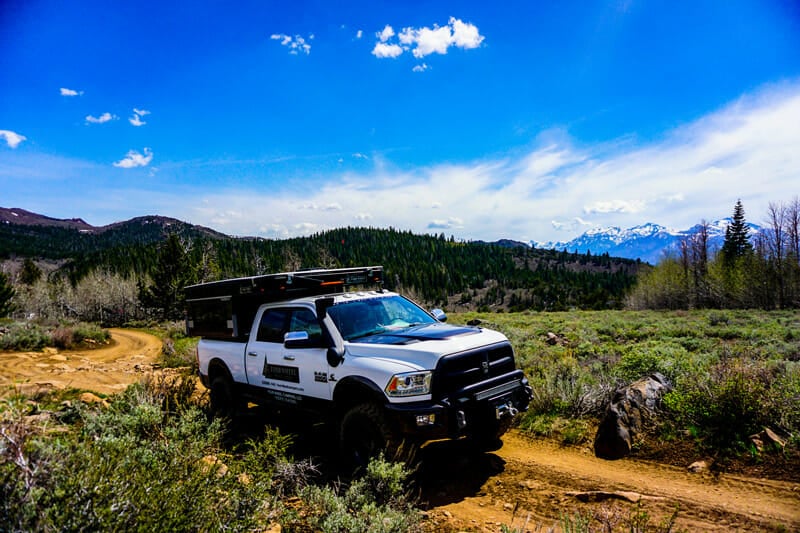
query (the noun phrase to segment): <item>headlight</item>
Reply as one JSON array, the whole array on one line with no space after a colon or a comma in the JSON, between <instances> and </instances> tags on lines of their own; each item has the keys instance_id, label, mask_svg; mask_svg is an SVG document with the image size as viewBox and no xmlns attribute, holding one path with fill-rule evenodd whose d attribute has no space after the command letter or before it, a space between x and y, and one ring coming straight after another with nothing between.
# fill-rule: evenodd
<instances>
[{"instance_id":1,"label":"headlight","mask_svg":"<svg viewBox=\"0 0 800 533\"><path fill-rule=\"evenodd\" d=\"M395 397L401 397L430 394L431 371L422 371L420 372L412 372L393 375L385 389L388 396Z\"/></svg>"}]
</instances>

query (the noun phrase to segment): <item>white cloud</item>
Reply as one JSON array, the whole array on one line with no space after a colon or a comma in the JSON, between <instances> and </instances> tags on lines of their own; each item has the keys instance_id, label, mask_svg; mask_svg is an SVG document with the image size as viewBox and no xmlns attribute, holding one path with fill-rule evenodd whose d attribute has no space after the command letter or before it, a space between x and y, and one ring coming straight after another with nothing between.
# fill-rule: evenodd
<instances>
[{"instance_id":1,"label":"white cloud","mask_svg":"<svg viewBox=\"0 0 800 533\"><path fill-rule=\"evenodd\" d=\"M270 39L280 41L280 44L288 48L290 54L295 55L302 53L308 55L310 54L311 46L304 37L297 35L292 36L285 34L271 34ZM312 34L308 36L308 40L312 40L316 37Z\"/></svg>"},{"instance_id":2,"label":"white cloud","mask_svg":"<svg viewBox=\"0 0 800 533\"><path fill-rule=\"evenodd\" d=\"M442 26L435 24L431 27L406 27L397 36L390 25L386 25L384 29L376 34L378 40L372 52L376 57L397 57L407 50L412 52L413 56L419 59L435 53L442 55L447 54L449 48L454 47L465 49L473 49L479 47L485 38L476 26L451 16L446 25ZM389 41L396 36L399 44ZM414 67L414 71L419 72L418 68Z\"/></svg>"},{"instance_id":3,"label":"white cloud","mask_svg":"<svg viewBox=\"0 0 800 533\"><path fill-rule=\"evenodd\" d=\"M395 36L395 32L391 26L387 24L382 31L376 34L379 40L384 43L394 36Z\"/></svg>"},{"instance_id":4,"label":"white cloud","mask_svg":"<svg viewBox=\"0 0 800 533\"><path fill-rule=\"evenodd\" d=\"M379 58L394 58L400 56L404 51L402 47L396 44L388 44L379 42L375 44L375 45L372 51L372 54Z\"/></svg>"},{"instance_id":5,"label":"white cloud","mask_svg":"<svg viewBox=\"0 0 800 533\"><path fill-rule=\"evenodd\" d=\"M0 130L0 138L4 139L9 147L13 149L17 148L18 145L27 139L25 136L9 130Z\"/></svg>"},{"instance_id":6,"label":"white cloud","mask_svg":"<svg viewBox=\"0 0 800 533\"><path fill-rule=\"evenodd\" d=\"M450 217L447 219L435 219L427 224L427 229L457 229L462 228L464 223L462 219L457 217Z\"/></svg>"},{"instance_id":7,"label":"white cloud","mask_svg":"<svg viewBox=\"0 0 800 533\"><path fill-rule=\"evenodd\" d=\"M361 39L363 36L363 30L358 30L356 34L356 39Z\"/></svg>"},{"instance_id":8,"label":"white cloud","mask_svg":"<svg viewBox=\"0 0 800 533\"><path fill-rule=\"evenodd\" d=\"M452 39L453 45L460 48L469 49L478 48L484 39L484 36L480 35L478 28L472 24L466 23L451 16L449 23L453 31Z\"/></svg>"},{"instance_id":9,"label":"white cloud","mask_svg":"<svg viewBox=\"0 0 800 533\"><path fill-rule=\"evenodd\" d=\"M79 91L67 88L60 88L60 95L65 96L79 96L84 94L84 91Z\"/></svg>"},{"instance_id":10,"label":"white cloud","mask_svg":"<svg viewBox=\"0 0 800 533\"><path fill-rule=\"evenodd\" d=\"M150 114L150 111L142 109L133 108L133 116L129 117L129 121L132 125L137 127L145 125L147 123L141 119L141 117Z\"/></svg>"},{"instance_id":11,"label":"white cloud","mask_svg":"<svg viewBox=\"0 0 800 533\"><path fill-rule=\"evenodd\" d=\"M85 119L87 123L100 124L108 122L112 120L118 119L118 117L108 112L106 112L101 115L97 117L90 115L86 115Z\"/></svg>"},{"instance_id":12,"label":"white cloud","mask_svg":"<svg viewBox=\"0 0 800 533\"><path fill-rule=\"evenodd\" d=\"M152 151L149 148L145 147L142 154L134 150L130 150L122 160L113 163L114 167L125 168L146 167L151 161L153 157Z\"/></svg>"},{"instance_id":13,"label":"white cloud","mask_svg":"<svg viewBox=\"0 0 800 533\"><path fill-rule=\"evenodd\" d=\"M420 64L422 65L417 65L412 68L413 73L414 72L424 72L429 69L429 66L425 63Z\"/></svg>"}]
</instances>

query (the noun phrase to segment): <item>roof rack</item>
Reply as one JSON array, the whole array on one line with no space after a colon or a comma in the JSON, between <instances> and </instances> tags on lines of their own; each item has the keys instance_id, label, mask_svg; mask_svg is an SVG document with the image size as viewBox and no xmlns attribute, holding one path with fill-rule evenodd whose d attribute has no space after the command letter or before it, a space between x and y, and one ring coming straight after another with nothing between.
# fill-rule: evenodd
<instances>
[{"instance_id":1,"label":"roof rack","mask_svg":"<svg viewBox=\"0 0 800 533\"><path fill-rule=\"evenodd\" d=\"M383 266L377 266L333 269L313 269L223 280L188 286L184 289L187 307L187 335L230 340L245 340L256 312L261 304L304 297L338 293L355 286L374 286L381 289L383 282Z\"/></svg>"}]
</instances>

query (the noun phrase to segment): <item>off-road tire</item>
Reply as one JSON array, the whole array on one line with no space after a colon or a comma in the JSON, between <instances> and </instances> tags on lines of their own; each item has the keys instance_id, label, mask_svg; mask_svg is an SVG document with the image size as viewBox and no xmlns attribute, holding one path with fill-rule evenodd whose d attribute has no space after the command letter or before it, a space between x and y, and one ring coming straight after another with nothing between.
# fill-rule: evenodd
<instances>
[{"instance_id":1,"label":"off-road tire","mask_svg":"<svg viewBox=\"0 0 800 533\"><path fill-rule=\"evenodd\" d=\"M399 441L396 433L389 424L381 406L374 403L365 403L357 405L346 411L341 421L340 430L340 451L345 468L353 472L358 472L365 469L370 460L382 453L388 459L394 459L399 447Z\"/></svg>"},{"instance_id":2,"label":"off-road tire","mask_svg":"<svg viewBox=\"0 0 800 533\"><path fill-rule=\"evenodd\" d=\"M231 379L226 375L220 375L213 378L210 384L210 391L209 396L211 412L216 417L233 420L238 413L240 402L235 393Z\"/></svg>"}]
</instances>

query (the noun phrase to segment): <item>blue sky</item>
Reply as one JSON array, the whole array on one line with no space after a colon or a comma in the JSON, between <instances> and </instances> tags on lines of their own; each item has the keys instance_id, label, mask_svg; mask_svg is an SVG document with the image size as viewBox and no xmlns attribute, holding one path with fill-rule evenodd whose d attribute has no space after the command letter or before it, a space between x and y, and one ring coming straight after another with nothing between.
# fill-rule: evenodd
<instances>
[{"instance_id":1,"label":"blue sky","mask_svg":"<svg viewBox=\"0 0 800 533\"><path fill-rule=\"evenodd\" d=\"M96 226L147 214L171 216L230 234L283 238L343 226L392 227L465 239L566 240L590 228L654 222L679 229L729 215L740 197L750 221L760 222L769 202L782 202L800 194L800 3L791 0L677 2L673 1L343 2L148 2L6 0L0 4L0 206L22 208L59 218L81 217Z\"/></svg>"}]
</instances>

